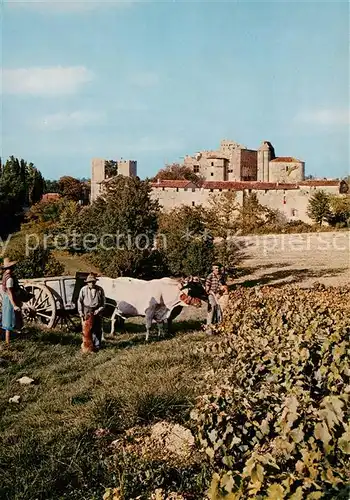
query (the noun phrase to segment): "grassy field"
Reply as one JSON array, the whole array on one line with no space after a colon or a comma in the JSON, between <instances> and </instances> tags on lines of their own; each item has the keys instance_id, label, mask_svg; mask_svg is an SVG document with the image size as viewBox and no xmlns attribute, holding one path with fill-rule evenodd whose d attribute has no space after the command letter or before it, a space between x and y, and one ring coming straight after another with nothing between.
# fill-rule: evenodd
<instances>
[{"instance_id":1,"label":"grassy field","mask_svg":"<svg viewBox=\"0 0 350 500\"><path fill-rule=\"evenodd\" d=\"M204 334L197 334L198 322L184 324L176 323L177 333L175 338L160 340L156 338L146 345L143 334L131 333L106 340L105 347L97 354L84 356L80 352L81 335L33 330L24 338L15 340L10 348L1 350L0 379L0 401L2 445L0 451L0 498L25 500L50 498L101 499L106 487L122 484L128 498L149 498L146 493L154 490L158 481L173 483L180 491L182 486L188 490L202 489L207 476L199 470L179 470L161 463L138 463L124 455L111 462L110 449L104 441L96 438L95 433L98 428L108 429L114 439L125 430L137 425L145 425L162 419L182 423L187 421L204 374L211 366L204 354L194 354L194 347L203 341ZM34 385L22 386L16 380L25 375L35 379ZM8 399L16 395L21 397L20 404L10 404Z\"/></svg>"},{"instance_id":2,"label":"grassy field","mask_svg":"<svg viewBox=\"0 0 350 500\"><path fill-rule=\"evenodd\" d=\"M30 330L25 337L15 339L10 348L0 350L0 499L21 500L67 499L78 500L101 500L106 488L121 486L125 499L149 499L156 488L187 493L186 499L202 499L210 483L212 474L207 461L197 459L190 463L174 464L161 457L146 458L120 448L112 449L110 445L112 441L124 438L126 430L139 427L144 429L159 421L177 422L191 428L189 415L197 396L203 393L207 380L214 384L214 373L219 375L222 361L196 348L218 338L208 339L199 329L205 315L205 308L195 314L189 307L180 316L180 321L175 323L176 337L159 339L155 336L147 345L144 339L144 328L139 322L127 323L129 334L106 338L105 348L95 355L81 355L80 350L81 338L79 334L50 331ZM275 247L265 254L256 242L245 247L244 258L240 261L234 283L248 288L256 285L294 283L304 286L316 281L338 285L348 280L348 262L345 251L329 244L326 251L318 251L316 236L310 236L310 250L290 252L287 243L292 238L289 234L278 252ZM73 274L77 271L90 271L90 266L85 260L60 254L59 258L66 268L66 274ZM25 374L35 380L34 385L22 386L16 381ZM22 397L19 404L9 403L9 399L16 395ZM342 235L341 243L348 243L348 235ZM328 240L333 241L334 235L327 235ZM101 434L100 429L108 430L107 434Z\"/></svg>"},{"instance_id":3,"label":"grassy field","mask_svg":"<svg viewBox=\"0 0 350 500\"><path fill-rule=\"evenodd\" d=\"M53 253L56 259L64 266L66 275L70 275L74 276L76 272L92 272L99 273L99 269L94 266L90 263L86 257L72 254L62 251L54 251Z\"/></svg>"}]
</instances>

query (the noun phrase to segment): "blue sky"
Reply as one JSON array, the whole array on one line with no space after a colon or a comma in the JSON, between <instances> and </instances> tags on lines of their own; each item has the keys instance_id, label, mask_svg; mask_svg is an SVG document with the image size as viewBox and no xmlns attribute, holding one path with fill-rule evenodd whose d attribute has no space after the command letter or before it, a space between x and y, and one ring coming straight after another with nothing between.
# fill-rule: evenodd
<instances>
[{"instance_id":1,"label":"blue sky","mask_svg":"<svg viewBox=\"0 0 350 500\"><path fill-rule=\"evenodd\" d=\"M45 1L5 2L2 6L2 97L1 157L15 155L35 163L47 178L57 178L64 174L89 177L92 157L137 159L140 177L151 176L166 163L181 161L181 157L199 150L217 148L222 138L232 139L256 150L264 139L271 141L278 156L295 156L305 161L307 173L330 177L346 175L349 170L349 9L347 2L211 2L177 1L76 3Z\"/></svg>"}]
</instances>

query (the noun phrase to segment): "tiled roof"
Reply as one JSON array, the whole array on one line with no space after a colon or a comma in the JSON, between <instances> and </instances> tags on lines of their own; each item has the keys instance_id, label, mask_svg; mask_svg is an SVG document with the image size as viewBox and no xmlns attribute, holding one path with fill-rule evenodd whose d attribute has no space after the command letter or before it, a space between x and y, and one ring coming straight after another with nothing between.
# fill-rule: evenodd
<instances>
[{"instance_id":1,"label":"tiled roof","mask_svg":"<svg viewBox=\"0 0 350 500\"><path fill-rule=\"evenodd\" d=\"M160 180L156 182L152 182L151 185L152 187L161 188L182 188L195 186L191 181L187 180Z\"/></svg>"},{"instance_id":2,"label":"tiled roof","mask_svg":"<svg viewBox=\"0 0 350 500\"><path fill-rule=\"evenodd\" d=\"M277 157L274 159L270 161L273 162L280 162L289 163L287 162L294 163L302 163L302 161L296 158L292 157Z\"/></svg>"},{"instance_id":3,"label":"tiled roof","mask_svg":"<svg viewBox=\"0 0 350 500\"><path fill-rule=\"evenodd\" d=\"M303 181L298 184L301 186L311 186L309 187L323 186L327 187L328 186L339 186L341 181L337 180L331 180L323 179L325 180L319 179L313 179L315 180L310 179L312 180Z\"/></svg>"},{"instance_id":4,"label":"tiled roof","mask_svg":"<svg viewBox=\"0 0 350 500\"><path fill-rule=\"evenodd\" d=\"M59 199L60 198L60 194L58 193L45 193L47 194L43 194L41 202L42 201L46 201Z\"/></svg>"},{"instance_id":5,"label":"tiled roof","mask_svg":"<svg viewBox=\"0 0 350 500\"><path fill-rule=\"evenodd\" d=\"M198 189L231 190L237 191L248 190L294 190L299 189L300 186L310 187L317 186L323 187L332 186L336 186L340 185L340 181L336 180L314 180L304 181L297 183L276 183L268 182L246 181L205 181L201 186L197 186L190 181L184 180L165 180L158 182L154 182L151 184L153 188L190 188L194 187Z\"/></svg>"},{"instance_id":6,"label":"tiled roof","mask_svg":"<svg viewBox=\"0 0 350 500\"><path fill-rule=\"evenodd\" d=\"M277 183L255 182L248 181L244 182L222 181L205 181L202 186L205 189L229 189L238 191L250 189L255 190L263 190L290 189L298 189L298 186L296 184L284 183L286 184Z\"/></svg>"}]
</instances>

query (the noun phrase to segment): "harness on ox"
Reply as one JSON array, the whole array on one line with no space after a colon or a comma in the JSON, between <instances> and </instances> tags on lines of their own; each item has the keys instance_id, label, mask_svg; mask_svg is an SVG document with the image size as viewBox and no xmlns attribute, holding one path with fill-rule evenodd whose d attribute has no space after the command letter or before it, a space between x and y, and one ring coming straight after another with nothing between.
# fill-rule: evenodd
<instances>
[{"instance_id":1,"label":"harness on ox","mask_svg":"<svg viewBox=\"0 0 350 500\"><path fill-rule=\"evenodd\" d=\"M202 302L200 298L195 297L191 297L185 293L182 293L180 296L180 300L189 306L193 306L197 308L200 308Z\"/></svg>"}]
</instances>

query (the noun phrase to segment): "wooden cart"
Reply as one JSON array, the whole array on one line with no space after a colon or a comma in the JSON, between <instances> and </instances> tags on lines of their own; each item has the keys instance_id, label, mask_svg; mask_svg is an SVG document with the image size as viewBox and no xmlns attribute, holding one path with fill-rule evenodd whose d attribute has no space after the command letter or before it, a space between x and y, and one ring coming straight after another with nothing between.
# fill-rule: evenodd
<instances>
[{"instance_id":1,"label":"wooden cart","mask_svg":"<svg viewBox=\"0 0 350 500\"><path fill-rule=\"evenodd\" d=\"M29 324L37 324L46 328L73 327L77 327L76 317L77 319L77 301L80 291L83 286L88 273L78 273L74 276L66 276L39 278L27 280L21 280L20 283L24 288L32 297L28 302L23 303L22 310L24 321Z\"/></svg>"}]
</instances>

